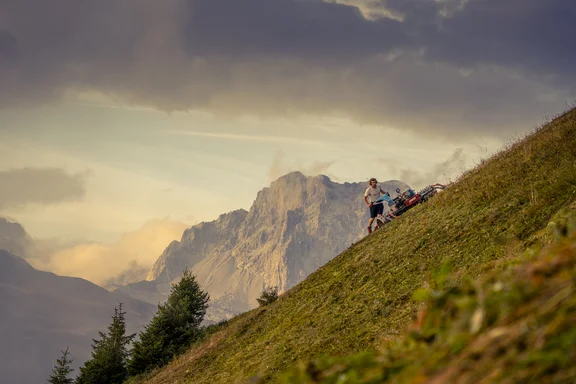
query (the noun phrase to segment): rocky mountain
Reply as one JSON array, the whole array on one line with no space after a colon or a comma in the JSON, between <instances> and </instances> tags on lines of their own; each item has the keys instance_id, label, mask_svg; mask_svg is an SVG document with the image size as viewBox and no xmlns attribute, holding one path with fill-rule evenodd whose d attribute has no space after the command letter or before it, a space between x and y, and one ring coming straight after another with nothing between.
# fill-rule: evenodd
<instances>
[{"instance_id":1,"label":"rocky mountain","mask_svg":"<svg viewBox=\"0 0 576 384\"><path fill-rule=\"evenodd\" d=\"M29 247L33 244L33 240L20 224L4 217L0 217L0 248L19 256L23 257Z\"/></svg>"},{"instance_id":2,"label":"rocky mountain","mask_svg":"<svg viewBox=\"0 0 576 384\"><path fill-rule=\"evenodd\" d=\"M5 250L0 251L0 383L36 384L46 382L56 358L60 357L60 351L68 347L75 359L73 377L78 373L77 367L90 357L92 338L98 337L98 330L104 331L110 322L114 307L120 302L124 303L128 328L130 332L138 332L151 319L156 310L156 306L127 297L118 292L113 293L80 278L65 277L42 271L36 270L23 259Z\"/></svg>"},{"instance_id":3,"label":"rocky mountain","mask_svg":"<svg viewBox=\"0 0 576 384\"><path fill-rule=\"evenodd\" d=\"M146 280L119 288L123 292L139 299L154 303L164 300L170 290L170 284L178 280L185 267L191 269L212 299L206 318L210 321L218 321L257 306L256 299L266 287L276 286L281 293L298 283L366 234L367 210L362 200L367 183L335 183L325 176L306 177L301 172L292 172L280 178L259 192L249 211L239 210L223 214L215 221L198 224L185 231L180 241L175 241L168 245L149 273ZM395 189L401 182L389 181L386 187Z\"/></svg>"}]
</instances>

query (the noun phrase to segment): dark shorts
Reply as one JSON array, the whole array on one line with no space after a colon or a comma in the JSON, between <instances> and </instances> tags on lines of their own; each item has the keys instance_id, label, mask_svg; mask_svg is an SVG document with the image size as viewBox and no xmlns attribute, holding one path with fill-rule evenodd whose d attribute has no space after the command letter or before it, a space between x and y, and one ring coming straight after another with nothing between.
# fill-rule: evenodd
<instances>
[{"instance_id":1,"label":"dark shorts","mask_svg":"<svg viewBox=\"0 0 576 384\"><path fill-rule=\"evenodd\" d=\"M381 215L383 212L384 205L381 203L382 204L378 204L370 206L370 218L375 218L379 214Z\"/></svg>"}]
</instances>

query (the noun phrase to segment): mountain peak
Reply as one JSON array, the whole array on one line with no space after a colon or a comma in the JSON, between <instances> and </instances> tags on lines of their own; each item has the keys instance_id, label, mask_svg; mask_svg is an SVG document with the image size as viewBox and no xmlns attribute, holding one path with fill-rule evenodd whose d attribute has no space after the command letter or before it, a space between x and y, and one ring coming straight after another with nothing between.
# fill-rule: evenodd
<instances>
[{"instance_id":1,"label":"mountain peak","mask_svg":"<svg viewBox=\"0 0 576 384\"><path fill-rule=\"evenodd\" d=\"M270 185L271 188L278 184L284 185L289 184L303 184L309 182L313 180L319 180L326 184L332 182L328 176L322 174L311 176L307 176L300 171L293 171L284 175L273 181Z\"/></svg>"},{"instance_id":2,"label":"mountain peak","mask_svg":"<svg viewBox=\"0 0 576 384\"><path fill-rule=\"evenodd\" d=\"M26 235L26 231L24 229L21 224L20 225L17 221L4 217L0 217L0 228L4 231L10 231L12 236L24 236Z\"/></svg>"},{"instance_id":3,"label":"mountain peak","mask_svg":"<svg viewBox=\"0 0 576 384\"><path fill-rule=\"evenodd\" d=\"M22 225L15 221L4 217L0 217L0 249L4 249L15 255L24 256L28 248L32 243L32 239L25 230Z\"/></svg>"},{"instance_id":4,"label":"mountain peak","mask_svg":"<svg viewBox=\"0 0 576 384\"><path fill-rule=\"evenodd\" d=\"M280 177L276 180L305 180L307 177L300 171L292 171Z\"/></svg>"}]
</instances>

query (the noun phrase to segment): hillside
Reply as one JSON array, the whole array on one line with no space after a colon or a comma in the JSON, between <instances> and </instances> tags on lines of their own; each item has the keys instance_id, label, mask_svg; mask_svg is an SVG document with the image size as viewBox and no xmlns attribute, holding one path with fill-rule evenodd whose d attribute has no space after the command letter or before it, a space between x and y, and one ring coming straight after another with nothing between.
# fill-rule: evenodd
<instances>
[{"instance_id":1,"label":"hillside","mask_svg":"<svg viewBox=\"0 0 576 384\"><path fill-rule=\"evenodd\" d=\"M435 288L416 290L414 298L424 303L417 319L408 329L408 333L376 352L366 352L344 357L318 359L299 366L282 375L282 383L407 383L536 383L572 383L576 382L576 271L576 213L571 213L570 223L550 226L556 237L565 237L541 251L535 247L525 254L506 261L508 265L476 278L470 277L457 284L446 284L450 275L448 266L437 276Z\"/></svg>"},{"instance_id":2,"label":"hillside","mask_svg":"<svg viewBox=\"0 0 576 384\"><path fill-rule=\"evenodd\" d=\"M56 275L52 273L36 270L22 258L0 248L0 383L35 384L45 382L50 373L56 358L60 358L60 351L68 347L75 360L73 366L77 367L90 357L92 338L97 337L99 330L104 330L110 322L114 307L120 302L124 302L130 331L137 332L151 319L156 310L155 306L110 292L83 279Z\"/></svg>"},{"instance_id":3,"label":"hillside","mask_svg":"<svg viewBox=\"0 0 576 384\"><path fill-rule=\"evenodd\" d=\"M153 374L141 383L220 383L245 382L257 374L265 381L275 381L299 362L322 356L343 356L382 348L403 337L406 328L416 319L420 304L412 295L420 288L434 285L436 272L449 260L454 272L449 279L451 284L460 284L469 276L477 276L501 270L529 248L549 244L553 236L548 224L553 220L558 224L565 222L574 210L576 199L576 110L571 110L467 173L445 191L424 205L418 206L384 228L356 243L287 292L274 304L242 314L222 325L220 330L167 367Z\"/></svg>"}]
</instances>

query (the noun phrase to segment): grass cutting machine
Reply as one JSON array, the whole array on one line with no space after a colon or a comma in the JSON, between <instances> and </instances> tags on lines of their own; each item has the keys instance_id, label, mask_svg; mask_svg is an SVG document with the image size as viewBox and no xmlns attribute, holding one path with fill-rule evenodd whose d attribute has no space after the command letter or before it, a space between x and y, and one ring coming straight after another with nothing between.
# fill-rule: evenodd
<instances>
[{"instance_id":1,"label":"grass cutting machine","mask_svg":"<svg viewBox=\"0 0 576 384\"><path fill-rule=\"evenodd\" d=\"M392 198L389 193L387 193L379 197L375 202L385 202L388 206L388 210L385 209L385 211L383 215L376 218L379 227L399 216L419 204L427 201L439 191L444 190L447 186L437 183L435 184L429 185L417 192L406 184L404 184L404 188L397 187L395 190L395 197Z\"/></svg>"}]
</instances>

